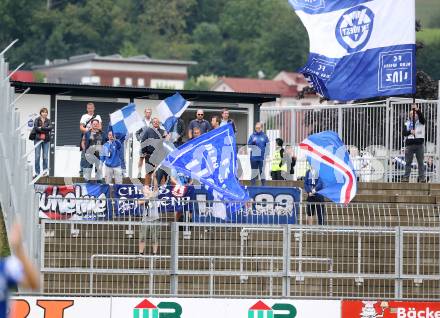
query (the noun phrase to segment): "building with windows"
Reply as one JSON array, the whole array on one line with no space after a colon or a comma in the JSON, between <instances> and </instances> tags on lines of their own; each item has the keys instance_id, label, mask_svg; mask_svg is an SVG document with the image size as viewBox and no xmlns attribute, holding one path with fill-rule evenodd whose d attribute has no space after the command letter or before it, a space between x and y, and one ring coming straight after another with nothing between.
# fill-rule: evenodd
<instances>
[{"instance_id":1,"label":"building with windows","mask_svg":"<svg viewBox=\"0 0 440 318\"><path fill-rule=\"evenodd\" d=\"M272 79L242 78L224 77L220 78L213 86L210 90L221 92L252 93L259 93L276 94L281 96L271 105L274 106L306 106L319 104L320 100L319 96L315 94L307 94L299 100L298 95L304 88L310 86L302 74L291 72L283 71L279 73Z\"/></svg>"},{"instance_id":2,"label":"building with windows","mask_svg":"<svg viewBox=\"0 0 440 318\"><path fill-rule=\"evenodd\" d=\"M153 59L144 55L125 58L118 54L107 56L100 56L95 53L73 56L68 59L58 59L51 61L46 61L45 65L38 65L34 67L34 70L44 73L46 83L74 84L79 84L109 86L142 87L176 89L183 89L184 83L188 76L188 67L197 63L193 61L169 60Z\"/></svg>"}]
</instances>

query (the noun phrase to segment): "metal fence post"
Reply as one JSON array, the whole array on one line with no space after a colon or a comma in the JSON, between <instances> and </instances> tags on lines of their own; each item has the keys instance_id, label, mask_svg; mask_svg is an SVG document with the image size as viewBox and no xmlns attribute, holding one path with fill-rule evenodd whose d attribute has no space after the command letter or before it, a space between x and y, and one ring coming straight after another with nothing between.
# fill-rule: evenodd
<instances>
[{"instance_id":1,"label":"metal fence post","mask_svg":"<svg viewBox=\"0 0 440 318\"><path fill-rule=\"evenodd\" d=\"M284 273L282 285L282 296L285 297L289 297L290 295L290 270L291 248L291 225L289 224L284 227L283 240L284 238L283 251L283 273Z\"/></svg>"},{"instance_id":2,"label":"metal fence post","mask_svg":"<svg viewBox=\"0 0 440 318\"><path fill-rule=\"evenodd\" d=\"M390 105L390 98L387 98L386 103L385 111L386 125L386 129L385 134L386 132L385 141L385 145L387 153L388 164L385 171L386 177L385 181L391 182L392 180L392 161L390 160L391 156L392 141L391 143L390 140L390 131L392 131L390 117L391 110Z\"/></svg>"},{"instance_id":3,"label":"metal fence post","mask_svg":"<svg viewBox=\"0 0 440 318\"><path fill-rule=\"evenodd\" d=\"M440 168L439 170L440 162L440 81L439 79L438 86L438 98L437 102L436 121L436 160L436 167L437 165L436 174L436 181L440 183Z\"/></svg>"},{"instance_id":4,"label":"metal fence post","mask_svg":"<svg viewBox=\"0 0 440 318\"><path fill-rule=\"evenodd\" d=\"M297 118L296 109L293 109L291 115L291 123L292 121L291 130L291 140L290 144L293 146L297 144L297 138L296 134L297 128Z\"/></svg>"},{"instance_id":5,"label":"metal fence post","mask_svg":"<svg viewBox=\"0 0 440 318\"><path fill-rule=\"evenodd\" d=\"M171 250L170 257L171 255L170 264L170 268L171 272L170 279L170 294L173 295L177 295L178 293L178 262L179 254L178 256L179 250L178 252L179 242L179 234L178 223L176 222L172 222L171 225Z\"/></svg>"},{"instance_id":6,"label":"metal fence post","mask_svg":"<svg viewBox=\"0 0 440 318\"><path fill-rule=\"evenodd\" d=\"M343 133L343 114L342 107L340 106L338 106L338 134L342 139L344 138Z\"/></svg>"},{"instance_id":7,"label":"metal fence post","mask_svg":"<svg viewBox=\"0 0 440 318\"><path fill-rule=\"evenodd\" d=\"M402 298L402 289L403 283L402 279L403 271L403 233L400 226L396 227L395 228L395 293L394 298L398 299Z\"/></svg>"}]
</instances>

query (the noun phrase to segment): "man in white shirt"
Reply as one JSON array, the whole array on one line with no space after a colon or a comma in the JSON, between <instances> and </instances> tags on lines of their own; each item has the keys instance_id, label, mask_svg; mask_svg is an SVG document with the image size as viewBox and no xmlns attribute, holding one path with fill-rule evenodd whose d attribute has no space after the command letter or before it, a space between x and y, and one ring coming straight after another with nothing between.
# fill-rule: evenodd
<instances>
[{"instance_id":1,"label":"man in white shirt","mask_svg":"<svg viewBox=\"0 0 440 318\"><path fill-rule=\"evenodd\" d=\"M136 132L136 138L140 143L143 135L147 129L148 128L152 127L152 120L151 118L152 112L151 108L145 108L144 113L144 117L143 122L144 120L144 126ZM138 178L141 178L142 174L142 167L145 160L145 156L147 155L142 152L142 146L141 146L139 151L138 170Z\"/></svg>"},{"instance_id":2,"label":"man in white shirt","mask_svg":"<svg viewBox=\"0 0 440 318\"><path fill-rule=\"evenodd\" d=\"M83 137L91 128L92 124L92 120L94 119L98 120L99 124L99 130L102 130L102 120L100 116L100 115L95 114L95 107L94 103L90 102L88 102L86 108L87 106L87 113L83 115L82 116L80 120L81 142L82 142ZM80 170L80 177L84 176L83 175L83 168L86 164L85 160L85 153L84 148L83 150L80 143L80 150L82 151L81 155Z\"/></svg>"}]
</instances>

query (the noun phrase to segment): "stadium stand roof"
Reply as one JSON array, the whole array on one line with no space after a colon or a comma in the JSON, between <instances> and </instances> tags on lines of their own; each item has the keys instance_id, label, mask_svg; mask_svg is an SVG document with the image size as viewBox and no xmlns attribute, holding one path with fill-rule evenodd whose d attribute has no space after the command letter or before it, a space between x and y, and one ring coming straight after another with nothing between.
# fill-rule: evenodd
<instances>
[{"instance_id":1,"label":"stadium stand roof","mask_svg":"<svg viewBox=\"0 0 440 318\"><path fill-rule=\"evenodd\" d=\"M125 87L100 86L94 85L68 84L44 83L11 81L11 84L17 93L22 92L29 88L29 94L59 95L76 96L124 98L137 99L142 99L161 100L172 95L177 91L186 99L192 101L236 103L259 104L274 101L281 96L276 94L260 93L244 93L224 92L206 91L184 90L160 89L147 88Z\"/></svg>"}]
</instances>

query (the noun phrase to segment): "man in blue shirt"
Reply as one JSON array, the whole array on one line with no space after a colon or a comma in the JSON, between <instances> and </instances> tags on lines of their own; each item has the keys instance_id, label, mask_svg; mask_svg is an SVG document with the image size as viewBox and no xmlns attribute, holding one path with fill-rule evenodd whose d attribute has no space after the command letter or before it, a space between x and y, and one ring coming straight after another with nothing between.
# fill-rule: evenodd
<instances>
[{"instance_id":1,"label":"man in blue shirt","mask_svg":"<svg viewBox=\"0 0 440 318\"><path fill-rule=\"evenodd\" d=\"M266 134L262 130L262 124L258 121L255 126L255 130L253 134L249 137L248 144L250 146L250 162L252 171L251 180L252 185L255 185L258 178L260 178L263 186L265 184L264 169L264 165L266 154L266 147L269 147L269 140Z\"/></svg>"},{"instance_id":2,"label":"man in blue shirt","mask_svg":"<svg viewBox=\"0 0 440 318\"><path fill-rule=\"evenodd\" d=\"M114 177L115 180L115 184L121 184L122 182L121 154L122 149L122 145L120 141L114 138L112 131L108 131L108 141L104 144L101 155L101 159L105 166L105 182L109 185Z\"/></svg>"},{"instance_id":3,"label":"man in blue shirt","mask_svg":"<svg viewBox=\"0 0 440 318\"><path fill-rule=\"evenodd\" d=\"M188 127L188 139L190 140L194 138L193 133L193 129L197 127L200 131L202 135L203 134L211 130L211 126L209 122L208 121L204 119L204 111L198 108L197 113L197 118L191 121Z\"/></svg>"},{"instance_id":4,"label":"man in blue shirt","mask_svg":"<svg viewBox=\"0 0 440 318\"><path fill-rule=\"evenodd\" d=\"M7 318L8 298L8 291L10 288L14 288L18 285L36 290L39 288L39 275L37 271L25 254L22 244L21 230L19 225L15 224L11 230L10 241L11 248L14 255L8 257L0 260L0 318Z\"/></svg>"}]
</instances>

